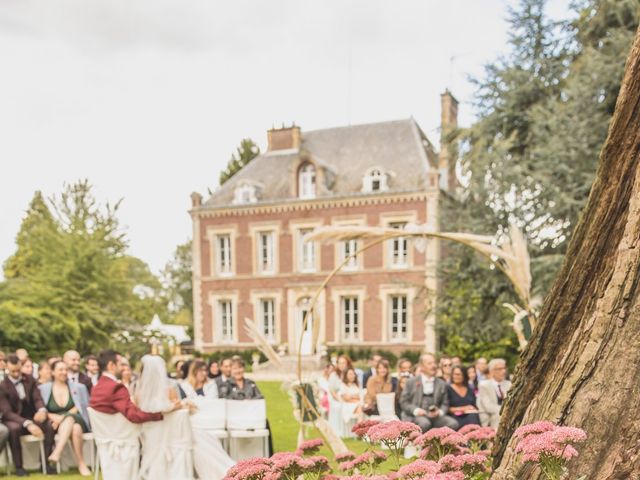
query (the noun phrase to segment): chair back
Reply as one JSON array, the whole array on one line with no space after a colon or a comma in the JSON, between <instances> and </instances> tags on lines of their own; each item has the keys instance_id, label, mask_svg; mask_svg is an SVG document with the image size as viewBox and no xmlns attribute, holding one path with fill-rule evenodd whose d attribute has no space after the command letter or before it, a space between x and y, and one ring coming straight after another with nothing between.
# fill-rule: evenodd
<instances>
[{"instance_id":1,"label":"chair back","mask_svg":"<svg viewBox=\"0 0 640 480\"><path fill-rule=\"evenodd\" d=\"M227 430L253 430L266 428L266 403L264 399L257 399L253 400L227 400Z\"/></svg>"},{"instance_id":2,"label":"chair back","mask_svg":"<svg viewBox=\"0 0 640 480\"><path fill-rule=\"evenodd\" d=\"M192 400L197 407L197 411L191 416L191 423L194 428L210 430L216 430L225 429L227 416L227 401L223 399L215 399L199 396Z\"/></svg>"},{"instance_id":3,"label":"chair back","mask_svg":"<svg viewBox=\"0 0 640 480\"><path fill-rule=\"evenodd\" d=\"M395 393L382 393L376 395L376 402L379 414L382 417L393 417L396 415L395 408Z\"/></svg>"}]
</instances>

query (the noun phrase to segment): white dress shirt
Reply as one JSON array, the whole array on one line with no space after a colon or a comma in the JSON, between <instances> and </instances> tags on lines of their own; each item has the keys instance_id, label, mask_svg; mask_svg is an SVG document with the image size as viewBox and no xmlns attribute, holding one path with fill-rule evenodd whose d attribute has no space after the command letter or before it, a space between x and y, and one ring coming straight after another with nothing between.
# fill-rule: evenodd
<instances>
[{"instance_id":1,"label":"white dress shirt","mask_svg":"<svg viewBox=\"0 0 640 480\"><path fill-rule=\"evenodd\" d=\"M16 379L12 378L14 377L9 377L15 388L21 401L25 399L26 395L26 394L23 382L22 383L22 378Z\"/></svg>"}]
</instances>

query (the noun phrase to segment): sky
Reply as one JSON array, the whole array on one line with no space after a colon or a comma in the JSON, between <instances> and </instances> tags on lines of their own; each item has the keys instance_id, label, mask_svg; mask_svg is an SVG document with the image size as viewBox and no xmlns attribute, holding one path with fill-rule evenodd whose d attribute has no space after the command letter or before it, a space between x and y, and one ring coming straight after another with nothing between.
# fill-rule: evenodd
<instances>
[{"instance_id":1,"label":"sky","mask_svg":"<svg viewBox=\"0 0 640 480\"><path fill-rule=\"evenodd\" d=\"M265 150L267 129L294 122L305 130L414 117L435 144L438 138L440 92L448 87L460 101L460 124L467 125L473 121L471 76L482 76L483 66L507 50L507 9L515 0L21 0L1 0L0 13L0 262L15 251L15 236L33 193L40 189L47 198L62 191L64 184L88 178L100 203L122 201L119 217L129 240L131 254L145 260L156 273L168 262L177 244L185 242L191 236L190 192L205 193L218 185L218 176L242 138L251 137ZM569 0L549 0L548 11L555 19L567 16Z\"/></svg>"}]
</instances>

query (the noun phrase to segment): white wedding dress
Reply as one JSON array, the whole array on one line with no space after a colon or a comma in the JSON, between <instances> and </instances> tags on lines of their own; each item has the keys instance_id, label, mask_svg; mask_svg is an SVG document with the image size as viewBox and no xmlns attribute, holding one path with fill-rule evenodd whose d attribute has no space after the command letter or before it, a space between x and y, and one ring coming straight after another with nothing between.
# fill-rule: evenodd
<instances>
[{"instance_id":1,"label":"white wedding dress","mask_svg":"<svg viewBox=\"0 0 640 480\"><path fill-rule=\"evenodd\" d=\"M194 388L186 381L182 381L180 385L187 398L197 404L198 410L191 418L191 425L194 444L193 456L195 469L199 478L209 480L221 480L225 477L226 473L235 463L223 448L220 441L213 433L207 424L208 412L209 408L216 408L215 405L209 405L211 400L219 398L216 382L210 381L203 388L204 396L198 396Z\"/></svg>"},{"instance_id":2,"label":"white wedding dress","mask_svg":"<svg viewBox=\"0 0 640 480\"><path fill-rule=\"evenodd\" d=\"M141 443L142 447L142 456L140 468L140 480L193 480L193 440L188 410L179 410L165 415L162 421L142 423ZM138 407L147 412L160 412L169 410L172 406L168 396L171 388L167 375L165 363L161 357L152 355L145 355L142 359L142 372L136 386L135 399Z\"/></svg>"}]
</instances>

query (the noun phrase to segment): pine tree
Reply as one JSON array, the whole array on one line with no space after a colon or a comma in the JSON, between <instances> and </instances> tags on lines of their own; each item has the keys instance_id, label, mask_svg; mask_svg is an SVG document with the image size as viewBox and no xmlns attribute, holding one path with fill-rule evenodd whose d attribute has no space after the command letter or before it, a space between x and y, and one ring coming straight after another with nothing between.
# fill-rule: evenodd
<instances>
[{"instance_id":1,"label":"pine tree","mask_svg":"<svg viewBox=\"0 0 640 480\"><path fill-rule=\"evenodd\" d=\"M240 145L237 149L236 153L233 154L225 170L224 169L220 174L219 184L222 185L232 177L252 160L260 154L260 149L250 138L246 138L241 141Z\"/></svg>"}]
</instances>

